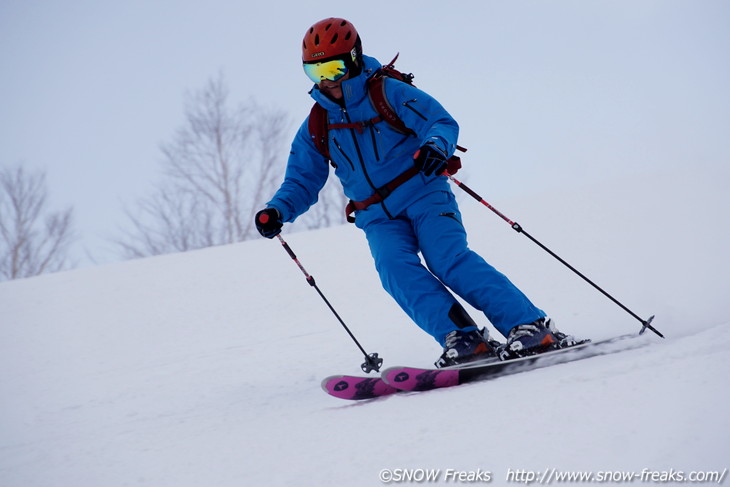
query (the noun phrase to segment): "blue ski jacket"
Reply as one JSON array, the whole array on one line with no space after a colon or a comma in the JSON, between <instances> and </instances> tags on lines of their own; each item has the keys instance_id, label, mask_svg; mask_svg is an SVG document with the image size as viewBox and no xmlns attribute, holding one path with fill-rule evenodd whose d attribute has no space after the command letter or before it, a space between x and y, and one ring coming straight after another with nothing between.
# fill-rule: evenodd
<instances>
[{"instance_id":1,"label":"blue ski jacket","mask_svg":"<svg viewBox=\"0 0 730 487\"><path fill-rule=\"evenodd\" d=\"M365 200L375 193L376 189L386 184L414 165L413 155L425 143L432 140L450 156L455 152L458 135L458 124L434 98L414 86L386 77L384 86L387 99L404 123L418 135L414 136L399 133L384 121L366 127L361 131L351 128L329 128L329 152L346 196L355 201ZM323 156L316 148L309 132L307 117L293 140L284 181L267 206L278 209L284 222L292 222L316 202L329 174L329 166ZM366 81L381 65L375 58L363 55L363 70L358 76L344 81L342 85L344 104L340 104L325 96L315 84L309 95L327 111L330 124L351 123L369 120L376 117L377 113L368 97ZM356 212L357 223L361 228L369 221L380 217L395 218L414 201L434 191L451 191L446 176L425 176L420 173L396 189L382 202Z\"/></svg>"}]
</instances>

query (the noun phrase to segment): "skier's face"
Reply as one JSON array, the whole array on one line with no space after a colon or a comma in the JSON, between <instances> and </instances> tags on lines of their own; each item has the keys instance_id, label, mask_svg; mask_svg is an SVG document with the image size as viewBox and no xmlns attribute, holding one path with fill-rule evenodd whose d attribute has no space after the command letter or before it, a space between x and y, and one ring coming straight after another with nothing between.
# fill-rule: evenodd
<instances>
[{"instance_id":1,"label":"skier's face","mask_svg":"<svg viewBox=\"0 0 730 487\"><path fill-rule=\"evenodd\" d=\"M343 95L341 83L346 80L350 77L349 71L346 75L336 81L333 81L325 79L321 80L318 84L319 89L326 95L335 100L339 100L342 99Z\"/></svg>"}]
</instances>

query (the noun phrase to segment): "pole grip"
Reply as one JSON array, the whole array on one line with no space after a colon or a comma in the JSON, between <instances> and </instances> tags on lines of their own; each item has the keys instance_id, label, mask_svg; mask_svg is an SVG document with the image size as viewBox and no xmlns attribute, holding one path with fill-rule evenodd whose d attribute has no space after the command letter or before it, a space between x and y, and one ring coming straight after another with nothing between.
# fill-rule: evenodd
<instances>
[{"instance_id":1,"label":"pole grip","mask_svg":"<svg viewBox=\"0 0 730 487\"><path fill-rule=\"evenodd\" d=\"M293 260L298 261L297 257L286 241L282 238L280 234L277 237L288 254Z\"/></svg>"}]
</instances>

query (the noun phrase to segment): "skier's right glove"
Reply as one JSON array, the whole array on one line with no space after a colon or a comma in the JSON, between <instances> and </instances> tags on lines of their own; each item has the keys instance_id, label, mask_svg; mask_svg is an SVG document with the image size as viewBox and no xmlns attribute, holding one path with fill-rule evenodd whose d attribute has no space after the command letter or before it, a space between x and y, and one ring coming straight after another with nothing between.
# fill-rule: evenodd
<instances>
[{"instance_id":1,"label":"skier's right glove","mask_svg":"<svg viewBox=\"0 0 730 487\"><path fill-rule=\"evenodd\" d=\"M281 231L283 224L279 211L275 208L267 208L258 212L255 217L255 224L257 229L262 236L270 239L278 235Z\"/></svg>"},{"instance_id":2,"label":"skier's right glove","mask_svg":"<svg viewBox=\"0 0 730 487\"><path fill-rule=\"evenodd\" d=\"M430 141L425 144L414 154L415 166L426 176L433 174L437 176L443 173L447 166L447 154L442 151L433 141Z\"/></svg>"}]
</instances>

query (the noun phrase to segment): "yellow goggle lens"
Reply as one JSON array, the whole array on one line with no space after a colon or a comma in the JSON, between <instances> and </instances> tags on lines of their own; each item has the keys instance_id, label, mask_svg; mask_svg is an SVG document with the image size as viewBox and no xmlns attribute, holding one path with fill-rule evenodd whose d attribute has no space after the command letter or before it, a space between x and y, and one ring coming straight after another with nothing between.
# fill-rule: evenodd
<instances>
[{"instance_id":1,"label":"yellow goggle lens","mask_svg":"<svg viewBox=\"0 0 730 487\"><path fill-rule=\"evenodd\" d=\"M323 80L336 81L344 76L347 72L347 68L344 61L340 59L308 64L303 64L304 71L307 75L314 83L318 83Z\"/></svg>"}]
</instances>

